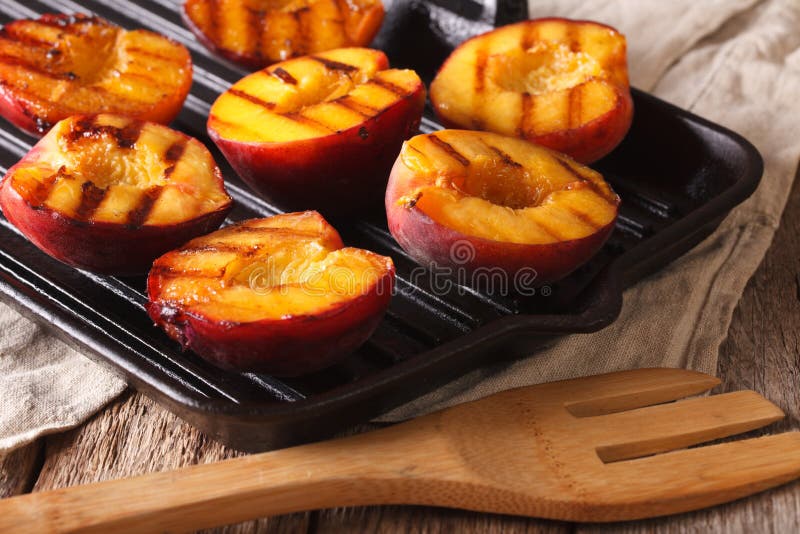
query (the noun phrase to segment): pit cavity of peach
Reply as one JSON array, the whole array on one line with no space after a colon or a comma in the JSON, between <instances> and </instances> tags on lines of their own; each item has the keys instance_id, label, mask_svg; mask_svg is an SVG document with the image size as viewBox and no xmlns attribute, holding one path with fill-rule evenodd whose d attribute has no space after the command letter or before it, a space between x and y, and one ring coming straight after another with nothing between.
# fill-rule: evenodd
<instances>
[{"instance_id":1,"label":"pit cavity of peach","mask_svg":"<svg viewBox=\"0 0 800 534\"><path fill-rule=\"evenodd\" d=\"M593 78L606 78L607 74L598 62L590 55L582 51L573 51L564 43L553 41L539 41L526 50L519 50L488 56L486 66L489 79L502 89L517 93L526 93L532 95L539 95L563 90L580 85Z\"/></svg>"}]
</instances>

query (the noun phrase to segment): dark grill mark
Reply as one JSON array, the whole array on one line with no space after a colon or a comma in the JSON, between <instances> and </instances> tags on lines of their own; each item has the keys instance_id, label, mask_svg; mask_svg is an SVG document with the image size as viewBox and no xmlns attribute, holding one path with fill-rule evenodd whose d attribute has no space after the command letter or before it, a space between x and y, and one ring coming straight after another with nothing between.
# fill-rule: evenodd
<instances>
[{"instance_id":1,"label":"dark grill mark","mask_svg":"<svg viewBox=\"0 0 800 534\"><path fill-rule=\"evenodd\" d=\"M182 156L184 152L188 142L187 138L182 138L179 140L174 142L166 151L163 157L164 161L169 164L177 162Z\"/></svg>"},{"instance_id":2,"label":"dark grill mark","mask_svg":"<svg viewBox=\"0 0 800 534\"><path fill-rule=\"evenodd\" d=\"M165 265L153 265L150 272L154 275L164 278L203 278L210 279L221 278L224 274L224 269L214 272L208 272L196 269L177 269L171 266Z\"/></svg>"},{"instance_id":3,"label":"dark grill mark","mask_svg":"<svg viewBox=\"0 0 800 534\"><path fill-rule=\"evenodd\" d=\"M90 181L86 181L81 185L82 193L81 200L75 212L75 218L80 221L89 221L98 207L99 207L105 197L107 190L104 188L100 188Z\"/></svg>"},{"instance_id":4,"label":"dark grill mark","mask_svg":"<svg viewBox=\"0 0 800 534\"><path fill-rule=\"evenodd\" d=\"M333 103L337 104L365 117L369 117L377 115L381 110L368 105L357 102L348 95L346 95L333 101Z\"/></svg>"},{"instance_id":5,"label":"dark grill mark","mask_svg":"<svg viewBox=\"0 0 800 534\"><path fill-rule=\"evenodd\" d=\"M554 158L558 164L566 170L574 177L576 181L584 182L588 180L575 170L570 164L563 160L559 158Z\"/></svg>"},{"instance_id":6,"label":"dark grill mark","mask_svg":"<svg viewBox=\"0 0 800 534\"><path fill-rule=\"evenodd\" d=\"M341 71L346 72L350 72L359 71L358 67L328 59L318 56L308 56L313 60L319 62L329 70Z\"/></svg>"},{"instance_id":7,"label":"dark grill mark","mask_svg":"<svg viewBox=\"0 0 800 534\"><path fill-rule=\"evenodd\" d=\"M564 240L561 235L550 227L538 220L534 223L540 228L547 234L552 237L559 242Z\"/></svg>"},{"instance_id":8,"label":"dark grill mark","mask_svg":"<svg viewBox=\"0 0 800 534\"><path fill-rule=\"evenodd\" d=\"M233 253L247 257L256 253L261 248L257 245L247 247L240 245L222 242L224 243L213 243L197 246L190 246L180 249L179 253L185 255L191 255L203 253L214 253L218 252Z\"/></svg>"},{"instance_id":9,"label":"dark grill mark","mask_svg":"<svg viewBox=\"0 0 800 534\"><path fill-rule=\"evenodd\" d=\"M526 51L531 48L538 39L538 29L534 24L530 24L525 27L520 44L523 51Z\"/></svg>"},{"instance_id":10,"label":"dark grill mark","mask_svg":"<svg viewBox=\"0 0 800 534\"><path fill-rule=\"evenodd\" d=\"M47 57L50 58L50 54L54 49L58 54L62 53L59 50L55 49L56 43L45 41L24 33L18 33L12 24L1 29L0 30L0 38L6 39L20 43L31 47L40 48L48 48Z\"/></svg>"},{"instance_id":11,"label":"dark grill mark","mask_svg":"<svg viewBox=\"0 0 800 534\"><path fill-rule=\"evenodd\" d=\"M68 142L75 142L82 138L98 138L103 135L108 135L114 137L119 148L129 149L134 147L144 125L142 121L133 120L125 126L120 128L110 125L100 125L95 123L95 117L91 116L86 116L79 119L74 123L67 137Z\"/></svg>"},{"instance_id":12,"label":"dark grill mark","mask_svg":"<svg viewBox=\"0 0 800 534\"><path fill-rule=\"evenodd\" d=\"M568 205L565 205L564 208L577 218L587 225L593 228L598 228L599 226L586 214L580 211L579 211Z\"/></svg>"},{"instance_id":13,"label":"dark grill mark","mask_svg":"<svg viewBox=\"0 0 800 534\"><path fill-rule=\"evenodd\" d=\"M225 120L219 118L219 116L213 114L209 114L209 123L213 122L216 125L221 126L225 126L229 128L240 128L241 126Z\"/></svg>"},{"instance_id":14,"label":"dark grill mark","mask_svg":"<svg viewBox=\"0 0 800 534\"><path fill-rule=\"evenodd\" d=\"M428 137L433 143L442 149L464 166L469 166L470 163L468 159L461 154L448 143L436 136L437 135L430 134Z\"/></svg>"},{"instance_id":15,"label":"dark grill mark","mask_svg":"<svg viewBox=\"0 0 800 534\"><path fill-rule=\"evenodd\" d=\"M277 234L287 236L295 237L301 239L316 239L322 237L317 233L307 232L277 227L257 227L242 225L237 226L232 226L225 229L235 234L242 233L254 234L273 235Z\"/></svg>"},{"instance_id":16,"label":"dark grill mark","mask_svg":"<svg viewBox=\"0 0 800 534\"><path fill-rule=\"evenodd\" d=\"M297 85L297 80L287 71L281 67L277 67L270 73L279 79L283 82L293 85Z\"/></svg>"},{"instance_id":17,"label":"dark grill mark","mask_svg":"<svg viewBox=\"0 0 800 534\"><path fill-rule=\"evenodd\" d=\"M577 33L577 29L573 24L568 24L566 28L566 33L565 37L566 43L569 47L572 52L579 52L581 48L580 40Z\"/></svg>"},{"instance_id":18,"label":"dark grill mark","mask_svg":"<svg viewBox=\"0 0 800 534\"><path fill-rule=\"evenodd\" d=\"M487 54L485 48L481 47L476 51L475 68L475 78L474 82L475 86L475 91L479 93L483 92L485 85Z\"/></svg>"},{"instance_id":19,"label":"dark grill mark","mask_svg":"<svg viewBox=\"0 0 800 534\"><path fill-rule=\"evenodd\" d=\"M318 121L304 115L300 112L289 112L282 115L291 120L301 123L325 129L332 132L336 130Z\"/></svg>"},{"instance_id":20,"label":"dark grill mark","mask_svg":"<svg viewBox=\"0 0 800 534\"><path fill-rule=\"evenodd\" d=\"M53 72L45 69L39 66L25 61L18 57L11 56L4 54L0 54L0 63L26 70L37 75L55 80L73 80L75 77L74 73L67 72L63 73Z\"/></svg>"},{"instance_id":21,"label":"dark grill mark","mask_svg":"<svg viewBox=\"0 0 800 534\"><path fill-rule=\"evenodd\" d=\"M512 157L500 149L492 145L486 144L489 149L501 158L504 164L515 167L522 167L522 164L513 159Z\"/></svg>"},{"instance_id":22,"label":"dark grill mark","mask_svg":"<svg viewBox=\"0 0 800 534\"><path fill-rule=\"evenodd\" d=\"M270 110L274 109L275 104L271 102L268 102L250 94L243 91L236 89L232 88L228 90L228 93L239 98L241 98L255 104L263 107Z\"/></svg>"},{"instance_id":23,"label":"dark grill mark","mask_svg":"<svg viewBox=\"0 0 800 534\"><path fill-rule=\"evenodd\" d=\"M57 172L49 176L45 179L38 183L28 199L28 203L35 209L41 208L48 198L58 178L64 176L66 171L64 166L61 166Z\"/></svg>"},{"instance_id":24,"label":"dark grill mark","mask_svg":"<svg viewBox=\"0 0 800 534\"><path fill-rule=\"evenodd\" d=\"M144 74L137 73L133 72L125 72L121 73L121 77L130 79L134 79L138 81L143 85L149 86L153 88L165 90L171 90L171 87L160 81Z\"/></svg>"},{"instance_id":25,"label":"dark grill mark","mask_svg":"<svg viewBox=\"0 0 800 534\"><path fill-rule=\"evenodd\" d=\"M576 185L579 187L589 187L597 194L611 204L608 194L592 181L583 176L579 173L568 163L559 158L555 158L556 161L573 176L578 184L572 183L573 184L568 184L567 189L577 189Z\"/></svg>"},{"instance_id":26,"label":"dark grill mark","mask_svg":"<svg viewBox=\"0 0 800 534\"><path fill-rule=\"evenodd\" d=\"M522 136L535 135L535 129L529 119L533 117L534 105L534 97L527 93L522 93L521 98L521 107L520 122L518 128L518 133Z\"/></svg>"},{"instance_id":27,"label":"dark grill mark","mask_svg":"<svg viewBox=\"0 0 800 534\"><path fill-rule=\"evenodd\" d=\"M409 93L405 89L385 80L374 78L369 81L369 83L376 85L385 89L397 95L402 96L407 96Z\"/></svg>"},{"instance_id":28,"label":"dark grill mark","mask_svg":"<svg viewBox=\"0 0 800 534\"><path fill-rule=\"evenodd\" d=\"M128 218L127 225L129 228L136 229L142 226L146 221L154 205L162 193L163 186L153 186L146 190L140 198L137 205L128 213Z\"/></svg>"},{"instance_id":29,"label":"dark grill mark","mask_svg":"<svg viewBox=\"0 0 800 534\"><path fill-rule=\"evenodd\" d=\"M121 148L133 148L140 135L144 123L139 121L132 121L122 128L113 128L112 134L116 138L118 147Z\"/></svg>"},{"instance_id":30,"label":"dark grill mark","mask_svg":"<svg viewBox=\"0 0 800 534\"><path fill-rule=\"evenodd\" d=\"M165 179L169 178L174 171L177 163L183 155L188 142L187 138L182 138L170 145L164 154L163 159L169 166L164 171L164 177Z\"/></svg>"},{"instance_id":31,"label":"dark grill mark","mask_svg":"<svg viewBox=\"0 0 800 534\"><path fill-rule=\"evenodd\" d=\"M167 62L176 62L173 58L154 52L138 47L127 47L126 51L135 53L136 55L140 55L159 60Z\"/></svg>"}]
</instances>

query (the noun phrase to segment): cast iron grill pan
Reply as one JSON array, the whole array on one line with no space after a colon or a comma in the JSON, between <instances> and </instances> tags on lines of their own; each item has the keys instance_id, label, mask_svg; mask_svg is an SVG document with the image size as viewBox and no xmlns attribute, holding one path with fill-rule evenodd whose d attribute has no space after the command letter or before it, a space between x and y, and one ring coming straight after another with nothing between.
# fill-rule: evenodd
<instances>
[{"instance_id":1,"label":"cast iron grill pan","mask_svg":"<svg viewBox=\"0 0 800 534\"><path fill-rule=\"evenodd\" d=\"M634 89L635 119L627 139L608 157L596 165L623 199L618 224L607 245L587 264L558 284L538 288L536 295L509 297L453 286L446 292L428 277L414 275L415 264L402 251L387 232L385 220L378 218L335 224L346 243L393 257L397 270L397 291L385 318L367 344L341 364L313 375L289 379L221 371L174 343L146 317L144 278L102 277L68 267L39 251L0 216L0 296L20 311L48 327L70 345L126 377L128 381L216 439L241 450L263 450L318 439L380 414L482 365L499 365L542 348L557 335L596 331L611 323L619 313L622 289L673 260L711 233L732 208L752 193L762 174L762 161L754 147L739 135ZM193 89L174 126L204 142L214 152L236 204L227 222L277 213L274 207L251 193L233 172L205 134L205 123L211 101L247 72L215 56L197 42L180 21L180 3L173 0L141 0L134 2L47 0L0 0L0 23L50 12L92 12L126 28L147 27L185 44L192 53L195 69ZM414 57L426 60L417 67L427 82L449 49L424 2L387 2L387 22L377 41L397 66L413 66ZM34 141L3 121L0 130L0 166L3 173L26 153ZM496 22L524 15L523 2L509 2L496 9ZM431 118L424 119L423 132L440 128ZM435 1L436 8L449 5L445 0Z\"/></svg>"}]
</instances>

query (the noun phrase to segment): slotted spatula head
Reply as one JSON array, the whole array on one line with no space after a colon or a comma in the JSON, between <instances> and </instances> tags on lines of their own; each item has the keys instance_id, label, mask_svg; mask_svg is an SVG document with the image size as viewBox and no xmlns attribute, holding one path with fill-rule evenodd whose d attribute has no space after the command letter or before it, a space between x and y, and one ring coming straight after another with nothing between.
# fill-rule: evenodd
<instances>
[{"instance_id":1,"label":"slotted spatula head","mask_svg":"<svg viewBox=\"0 0 800 534\"><path fill-rule=\"evenodd\" d=\"M512 390L441 412L438 426L466 465L485 485L480 492L477 509L578 521L606 521L649 517L696 509L749 495L800 476L800 434L795 432L687 449L686 447L756 429L782 418L784 412L752 390L679 400L709 390L719 382L715 377L681 369L641 369L545 384Z\"/></svg>"},{"instance_id":2,"label":"slotted spatula head","mask_svg":"<svg viewBox=\"0 0 800 534\"><path fill-rule=\"evenodd\" d=\"M25 531L81 532L170 531L202 528L268 515L327 507L364 504L423 504L578 521L607 521L642 518L691 510L739 498L800 476L800 433L789 433L689 449L693 445L757 428L784 417L780 410L754 392L744 391L708 397L678 400L710 389L718 382L715 378L695 372L667 369L649 369L609 374L516 389L373 432L205 465L0 500L0 531L23 527Z\"/></svg>"}]
</instances>

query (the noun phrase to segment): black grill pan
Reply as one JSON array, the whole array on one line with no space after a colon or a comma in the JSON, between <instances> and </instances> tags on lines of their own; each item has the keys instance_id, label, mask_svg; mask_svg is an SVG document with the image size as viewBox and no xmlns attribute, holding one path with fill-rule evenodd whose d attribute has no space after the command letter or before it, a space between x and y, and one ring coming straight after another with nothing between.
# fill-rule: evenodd
<instances>
[{"instance_id":1,"label":"black grill pan","mask_svg":"<svg viewBox=\"0 0 800 534\"><path fill-rule=\"evenodd\" d=\"M617 150L596 165L623 199L618 224L608 243L596 257L561 283L540 288L536 295L521 297L498 296L457 287L443 295L427 281L410 277L415 264L405 256L387 232L384 220L365 220L337 226L347 244L367 248L394 258L398 272L397 291L385 319L367 344L341 364L313 375L289 379L221 371L181 348L154 326L145 313L144 278L101 277L70 268L41 253L0 216L0 296L27 316L49 326L61 339L126 377L130 383L216 439L241 450L262 450L318 439L378 415L482 365L535 353L558 335L597 331L614 321L620 311L622 289L680 256L712 232L733 207L750 196L762 175L762 160L754 147L739 135L634 89L635 117L631 131ZM195 83L175 126L213 147L204 130L209 103L246 72L210 54L181 24L178 3L172 0L140 0L136 2L48 0L0 0L0 23L48 12L93 12L127 28L146 27L171 37L189 47L195 63ZM416 67L427 80L449 50L448 37L435 19L452 2L388 2L387 24L376 42L389 53L395 65ZM276 209L251 193L214 150L236 204L229 221L273 214ZM3 172L27 151L34 141L3 121L0 125L0 166ZM507 2L495 11L496 21L506 22L525 15L524 2ZM480 30L479 23L466 18L465 31ZM468 2L466 13L480 13L480 3ZM429 132L439 126L426 118L422 129Z\"/></svg>"}]
</instances>

